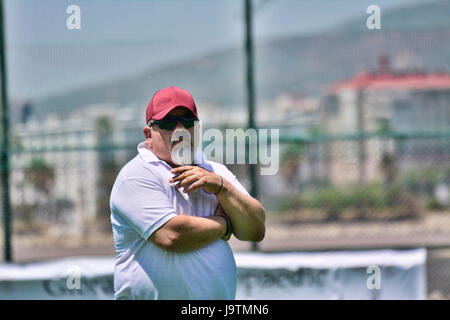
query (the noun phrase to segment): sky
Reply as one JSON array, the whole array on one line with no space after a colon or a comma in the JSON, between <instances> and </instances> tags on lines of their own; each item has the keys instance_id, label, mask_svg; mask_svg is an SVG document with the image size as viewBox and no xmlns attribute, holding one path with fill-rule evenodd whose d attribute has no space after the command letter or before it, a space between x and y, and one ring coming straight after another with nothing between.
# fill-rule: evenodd
<instances>
[{"instance_id":1,"label":"sky","mask_svg":"<svg viewBox=\"0 0 450 320\"><path fill-rule=\"evenodd\" d=\"M235 46L243 46L243 0L93 0L5 0L8 85L10 99L34 99L132 75L153 68L157 68L214 51ZM255 6L254 22L255 40L260 41L293 35L305 35L327 31L343 22L360 17L364 26L367 15L365 11L370 4L378 4L382 11L402 6L431 1L420 0L259 0L254 2ZM81 30L69 30L66 26L66 20L69 16L65 9L73 3L81 8Z\"/></svg>"}]
</instances>

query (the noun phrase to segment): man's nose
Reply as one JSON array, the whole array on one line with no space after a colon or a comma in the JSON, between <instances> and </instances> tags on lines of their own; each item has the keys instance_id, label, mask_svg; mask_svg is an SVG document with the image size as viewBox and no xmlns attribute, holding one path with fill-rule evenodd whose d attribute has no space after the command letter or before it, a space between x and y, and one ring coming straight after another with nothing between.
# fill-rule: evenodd
<instances>
[{"instance_id":1,"label":"man's nose","mask_svg":"<svg viewBox=\"0 0 450 320\"><path fill-rule=\"evenodd\" d=\"M184 128L184 125L179 121L178 120L176 127L176 129L183 128Z\"/></svg>"}]
</instances>

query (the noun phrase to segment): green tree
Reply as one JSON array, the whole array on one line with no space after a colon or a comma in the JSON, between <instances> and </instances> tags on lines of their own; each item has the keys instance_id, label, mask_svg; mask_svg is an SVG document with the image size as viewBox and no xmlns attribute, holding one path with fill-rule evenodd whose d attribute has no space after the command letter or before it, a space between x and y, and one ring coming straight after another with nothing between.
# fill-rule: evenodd
<instances>
[{"instance_id":1,"label":"green tree","mask_svg":"<svg viewBox=\"0 0 450 320\"><path fill-rule=\"evenodd\" d=\"M33 157L25 167L25 179L32 184L35 189L40 191L47 195L49 195L51 189L53 188L55 180L55 174L54 169L44 158Z\"/></svg>"},{"instance_id":2,"label":"green tree","mask_svg":"<svg viewBox=\"0 0 450 320\"><path fill-rule=\"evenodd\" d=\"M57 220L57 213L55 208L53 195L52 192L55 182L55 172L54 167L47 162L44 158L38 157L32 157L24 169L25 175L25 182L32 185L36 195L37 195L36 200L35 208L39 214L43 216L46 219Z\"/></svg>"},{"instance_id":3,"label":"green tree","mask_svg":"<svg viewBox=\"0 0 450 320\"><path fill-rule=\"evenodd\" d=\"M280 173L284 180L289 186L293 187L295 186L298 173L301 167L302 160L305 153L305 145L302 143L290 143L285 149L282 154L281 159Z\"/></svg>"},{"instance_id":4,"label":"green tree","mask_svg":"<svg viewBox=\"0 0 450 320\"><path fill-rule=\"evenodd\" d=\"M97 146L99 147L98 158L99 178L97 182L97 220L105 230L110 230L109 212L110 213L109 201L111 190L118 172L118 167L115 160L113 146L113 123L110 117L102 116L96 119L96 124Z\"/></svg>"}]
</instances>

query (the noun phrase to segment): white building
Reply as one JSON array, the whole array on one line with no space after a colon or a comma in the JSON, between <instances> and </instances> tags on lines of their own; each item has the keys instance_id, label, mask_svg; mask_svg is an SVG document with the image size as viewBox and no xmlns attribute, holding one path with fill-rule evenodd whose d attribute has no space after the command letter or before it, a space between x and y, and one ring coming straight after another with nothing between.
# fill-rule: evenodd
<instances>
[{"instance_id":1,"label":"white building","mask_svg":"<svg viewBox=\"0 0 450 320\"><path fill-rule=\"evenodd\" d=\"M386 58L380 61L380 69L376 72L359 74L349 79L334 84L325 97L321 114L322 126L329 135L339 135L365 133L374 133L381 128L388 128L396 133L417 134L435 132L448 132L450 128L450 74L440 73L408 72L394 72L389 70ZM410 168L427 165L437 165L444 163L444 156L450 162L450 142L448 138L440 141L432 140L416 140L394 141L390 139L382 140L378 138L365 141L347 141L334 143L329 146L326 157L328 161L327 169L330 180L338 184L344 184L357 181L366 182L375 179L379 174L379 162L383 151L394 152L399 164L404 168ZM355 171L355 165L360 168Z\"/></svg>"},{"instance_id":2,"label":"white building","mask_svg":"<svg viewBox=\"0 0 450 320\"><path fill-rule=\"evenodd\" d=\"M118 167L136 153L136 143L129 142L142 140L133 118L128 116L128 110L119 111L109 106L92 106L89 112L79 112L70 116L67 121L59 119L54 115L49 116L44 123L32 122L13 124L13 135L21 146L21 150L13 154L11 158L11 201L13 207L33 206L36 210L32 211L36 218L44 216L50 220L55 220L52 214L59 215L58 221L67 227L64 231L75 232L82 232L83 227L94 221L102 214L109 215L109 211L99 208L99 181L101 177L100 166L101 157L112 155L114 160ZM34 187L27 177L26 168L30 166L32 159L41 159L52 168L54 173L54 182L49 193L45 194L45 188ZM109 119L110 129L108 143L119 146L119 150L114 149L101 150L97 148L100 139L97 120L102 119ZM116 172L110 173L115 176Z\"/></svg>"}]
</instances>

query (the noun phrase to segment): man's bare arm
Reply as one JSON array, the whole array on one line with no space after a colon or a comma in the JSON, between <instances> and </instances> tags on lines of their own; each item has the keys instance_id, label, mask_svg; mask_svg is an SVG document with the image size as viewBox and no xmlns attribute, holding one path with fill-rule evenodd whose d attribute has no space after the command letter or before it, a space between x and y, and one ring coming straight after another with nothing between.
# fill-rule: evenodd
<instances>
[{"instance_id":1,"label":"man's bare arm","mask_svg":"<svg viewBox=\"0 0 450 320\"><path fill-rule=\"evenodd\" d=\"M201 188L208 192L217 193L217 198L224 211L231 221L233 228L234 234L239 240L260 242L265 236L265 211L259 201L246 195L233 186L233 185L224 178L222 189L219 188L222 184L222 178L217 174L196 166L181 166L171 170L172 174L179 174L168 181L175 184L175 189L185 187L184 192L189 193Z\"/></svg>"},{"instance_id":2,"label":"man's bare arm","mask_svg":"<svg viewBox=\"0 0 450 320\"><path fill-rule=\"evenodd\" d=\"M219 193L216 196L220 204L227 215L230 219L233 226L234 235L235 235L237 239L245 241L253 241L257 242L262 241L265 235L265 210L259 201L242 193L229 182L223 178L223 186Z\"/></svg>"},{"instance_id":3,"label":"man's bare arm","mask_svg":"<svg viewBox=\"0 0 450 320\"><path fill-rule=\"evenodd\" d=\"M182 214L171 219L151 235L149 239L152 243L165 250L180 253L192 251L205 246L221 238L225 234L227 226L225 220L217 215L209 217L196 217Z\"/></svg>"}]
</instances>

